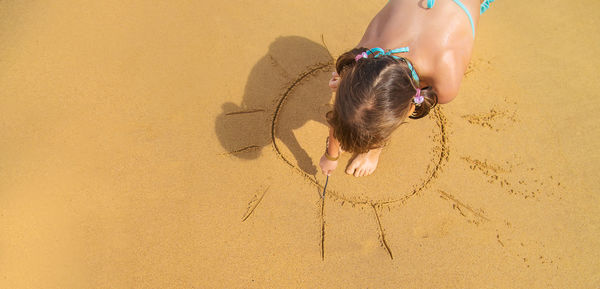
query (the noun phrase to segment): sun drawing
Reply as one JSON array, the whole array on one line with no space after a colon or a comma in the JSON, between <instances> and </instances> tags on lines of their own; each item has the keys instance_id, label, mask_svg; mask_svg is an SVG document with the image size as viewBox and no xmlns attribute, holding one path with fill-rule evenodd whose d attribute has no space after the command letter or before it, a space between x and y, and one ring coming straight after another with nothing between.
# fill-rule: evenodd
<instances>
[{"instance_id":1,"label":"sun drawing","mask_svg":"<svg viewBox=\"0 0 600 289\"><path fill-rule=\"evenodd\" d=\"M451 152L449 127L451 124L446 116L442 107L438 106L426 118L410 122L406 128L401 127L405 134L412 134L411 144L422 148L410 161L411 169L417 172L418 176L402 174L403 164L388 162L387 167L380 165L377 171L383 176L377 177L356 178L352 185L353 189L338 189L335 182L330 180L325 192L325 197L320 199L320 216L321 228L320 249L321 257L325 259L325 201L330 200L353 208L359 207L371 210L377 225L381 247L386 251L390 258L394 259L393 246L386 238L385 230L379 218L383 209L398 209L410 199L425 193L437 194L450 204L449 208L453 209L470 223L477 225L491 220L482 209L473 208L446 190L439 189L431 190L432 186L444 173ZM270 145L274 154L291 170L303 178L320 191L325 188L325 177L314 168L314 159L318 159L321 155L311 153L321 151L322 147L309 154L303 150L294 152L289 147L291 142L284 136L280 136L281 125L293 120L292 111L298 111L288 107L296 105L299 100L294 98L296 93L313 93L299 90L306 89L328 90L315 82L316 89L307 84L312 79L325 84L334 65L331 60L318 63L308 67L285 87L271 107L250 108L225 112L223 117L270 112ZM537 180L534 188L510 172L520 170L531 171L535 168L526 168L507 162L500 164L463 155L458 152L459 158L469 169L480 174L487 182L510 195L524 199L535 198L540 194L540 186ZM457 120L476 129L483 129L495 132L503 129L502 124L509 125L518 121L516 113L504 108L493 108L488 112L463 115ZM510 221L502 220L497 223L502 225L494 236L498 244L514 255L527 260L525 251L512 248L509 243L517 241L502 237L500 232L509 232L511 227ZM249 203L247 211L243 213L242 221L246 221L259 206L269 187L259 190ZM384 149L384 154L395 157L402 157L401 151L407 146L401 136L394 136L389 150ZM225 155L255 154L258 149L268 144L260 144L229 150ZM560 186L560 182L550 177L546 179L547 185ZM467 72L473 71L480 60L474 60ZM551 258L540 256L541 263L552 263ZM531 241L539 247L544 245L535 241ZM395 176L394 180L389 180L390 173ZM343 162L340 162L339 170L343 170ZM317 99L313 106L320 106ZM284 117L286 107L289 115ZM317 111L320 116L324 111ZM387 175L380 172L387 170ZM327 131L324 126L321 131Z\"/></svg>"}]
</instances>

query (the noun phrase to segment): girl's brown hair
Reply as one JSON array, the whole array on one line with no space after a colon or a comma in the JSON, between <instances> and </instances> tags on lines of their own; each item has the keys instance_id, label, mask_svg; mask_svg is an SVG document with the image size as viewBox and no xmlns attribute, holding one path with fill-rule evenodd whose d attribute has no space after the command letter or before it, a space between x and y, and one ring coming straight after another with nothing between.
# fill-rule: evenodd
<instances>
[{"instance_id":1,"label":"girl's brown hair","mask_svg":"<svg viewBox=\"0 0 600 289\"><path fill-rule=\"evenodd\" d=\"M365 153L371 149L383 147L393 132L407 116L413 102L417 87L412 78L410 69L404 60L394 58L390 56L370 57L366 59L355 60L356 55L366 52L368 48L356 48L339 56L336 62L336 69L341 78L337 91L333 110L327 113L326 117L334 132L334 136L339 142L343 150L354 153ZM416 106L414 113L408 117L415 119L421 118L427 115L432 107L437 104L437 94L430 86L420 90L425 100L420 105Z\"/></svg>"}]
</instances>

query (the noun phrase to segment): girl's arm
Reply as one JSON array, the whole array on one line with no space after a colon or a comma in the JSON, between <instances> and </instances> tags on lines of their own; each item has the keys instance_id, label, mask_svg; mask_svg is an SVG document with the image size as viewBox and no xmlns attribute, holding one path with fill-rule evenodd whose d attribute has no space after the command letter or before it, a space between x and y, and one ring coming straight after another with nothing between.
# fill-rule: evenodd
<instances>
[{"instance_id":1,"label":"girl's arm","mask_svg":"<svg viewBox=\"0 0 600 289\"><path fill-rule=\"evenodd\" d=\"M338 140L336 140L333 134L333 128L329 127L329 145L327 149L329 156L336 157L341 153L340 146ZM332 91L332 92L336 92L341 78L336 71L332 72L332 77L329 82L329 85Z\"/></svg>"},{"instance_id":2,"label":"girl's arm","mask_svg":"<svg viewBox=\"0 0 600 289\"><path fill-rule=\"evenodd\" d=\"M340 145L333 135L333 130L331 127L329 130L328 144L326 150L321 158L319 163L322 173L329 176L336 168L338 163L338 159L341 153Z\"/></svg>"},{"instance_id":3,"label":"girl's arm","mask_svg":"<svg viewBox=\"0 0 600 289\"><path fill-rule=\"evenodd\" d=\"M337 160L341 153L340 145L338 140L334 137L333 132L333 128L329 127L329 134L325 151L323 155L320 160L319 164L321 168L323 174L330 175L337 166L338 162ZM341 78L336 71L332 72L332 77L329 82L329 87L331 88L332 92L336 92Z\"/></svg>"},{"instance_id":4,"label":"girl's arm","mask_svg":"<svg viewBox=\"0 0 600 289\"><path fill-rule=\"evenodd\" d=\"M327 152L329 156L334 158L338 158L341 153L340 145L338 140L334 138L333 132L333 128L329 127L329 139L328 143Z\"/></svg>"}]
</instances>

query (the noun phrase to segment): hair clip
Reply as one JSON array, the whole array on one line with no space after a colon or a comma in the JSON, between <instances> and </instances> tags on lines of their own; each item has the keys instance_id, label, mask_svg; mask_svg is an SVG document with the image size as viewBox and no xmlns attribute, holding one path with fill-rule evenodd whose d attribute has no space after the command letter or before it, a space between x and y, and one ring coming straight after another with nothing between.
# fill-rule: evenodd
<instances>
[{"instance_id":1,"label":"hair clip","mask_svg":"<svg viewBox=\"0 0 600 289\"><path fill-rule=\"evenodd\" d=\"M366 52L362 52L361 54L356 55L355 60L356 61L357 61L362 58L368 58L368 54Z\"/></svg>"}]
</instances>

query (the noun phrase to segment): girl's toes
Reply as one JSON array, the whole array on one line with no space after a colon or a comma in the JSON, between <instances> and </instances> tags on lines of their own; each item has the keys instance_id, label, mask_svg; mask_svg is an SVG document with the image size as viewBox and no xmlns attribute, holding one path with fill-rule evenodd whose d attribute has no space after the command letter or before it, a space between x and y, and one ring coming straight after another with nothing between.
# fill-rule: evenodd
<instances>
[{"instance_id":1,"label":"girl's toes","mask_svg":"<svg viewBox=\"0 0 600 289\"><path fill-rule=\"evenodd\" d=\"M358 164L353 162L348 167L346 171L346 173L352 175L358 172L359 168L359 166Z\"/></svg>"},{"instance_id":2,"label":"girl's toes","mask_svg":"<svg viewBox=\"0 0 600 289\"><path fill-rule=\"evenodd\" d=\"M350 167L348 167L345 172L348 174L354 174L354 168Z\"/></svg>"}]
</instances>

